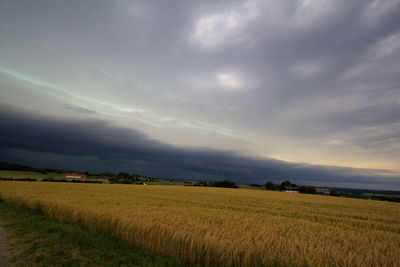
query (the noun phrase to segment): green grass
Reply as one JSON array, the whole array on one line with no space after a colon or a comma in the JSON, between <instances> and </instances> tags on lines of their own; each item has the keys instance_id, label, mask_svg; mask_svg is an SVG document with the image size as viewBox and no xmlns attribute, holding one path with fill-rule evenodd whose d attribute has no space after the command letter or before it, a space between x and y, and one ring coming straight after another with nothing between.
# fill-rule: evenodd
<instances>
[{"instance_id":1,"label":"green grass","mask_svg":"<svg viewBox=\"0 0 400 267\"><path fill-rule=\"evenodd\" d=\"M148 185L183 185L183 182L179 182L166 180L156 180L152 182L144 181L142 182L144 182Z\"/></svg>"},{"instance_id":2,"label":"green grass","mask_svg":"<svg viewBox=\"0 0 400 267\"><path fill-rule=\"evenodd\" d=\"M239 185L238 187L243 189L258 190L265 190L265 187L263 186L260 187L247 185Z\"/></svg>"},{"instance_id":3,"label":"green grass","mask_svg":"<svg viewBox=\"0 0 400 267\"><path fill-rule=\"evenodd\" d=\"M35 211L29 210L21 206L0 201L0 222L3 228L6 230L9 241L8 256L10 265L23 266L27 266L31 265L36 266L184 266L176 260L167 259L153 253L148 252L124 242L92 232L86 230L76 225L61 222L50 219Z\"/></svg>"},{"instance_id":4,"label":"green grass","mask_svg":"<svg viewBox=\"0 0 400 267\"><path fill-rule=\"evenodd\" d=\"M57 173L51 173L43 174L38 172L30 171L16 171L0 170L0 177L9 178L17 178L15 179L22 178L34 178L38 179L49 178L62 178L62 175Z\"/></svg>"}]
</instances>

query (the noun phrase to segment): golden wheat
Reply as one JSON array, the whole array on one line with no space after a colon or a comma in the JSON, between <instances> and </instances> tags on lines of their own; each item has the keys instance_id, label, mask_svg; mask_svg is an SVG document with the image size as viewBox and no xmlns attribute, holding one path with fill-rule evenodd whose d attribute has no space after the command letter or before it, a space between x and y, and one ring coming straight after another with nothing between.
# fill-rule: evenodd
<instances>
[{"instance_id":1,"label":"golden wheat","mask_svg":"<svg viewBox=\"0 0 400 267\"><path fill-rule=\"evenodd\" d=\"M159 253L166 256L178 257L190 264L200 263L207 266L258 266L281 265L342 266L400 266L400 205L396 203L330 197L326 196L295 194L257 190L210 188L174 186L145 186L121 185L14 182L0 181L0 196L4 201L21 203L31 208L39 209L48 216L61 220L78 223L89 229L94 229Z\"/></svg>"}]
</instances>

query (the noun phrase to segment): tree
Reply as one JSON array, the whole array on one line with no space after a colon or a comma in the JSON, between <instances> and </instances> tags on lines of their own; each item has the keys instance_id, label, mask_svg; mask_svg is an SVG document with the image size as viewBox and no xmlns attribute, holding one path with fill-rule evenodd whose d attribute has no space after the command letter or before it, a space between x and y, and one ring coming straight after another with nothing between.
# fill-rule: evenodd
<instances>
[{"instance_id":1,"label":"tree","mask_svg":"<svg viewBox=\"0 0 400 267\"><path fill-rule=\"evenodd\" d=\"M315 187L307 186L303 186L299 188L299 192L302 193L312 194L316 194L316 189Z\"/></svg>"},{"instance_id":2,"label":"tree","mask_svg":"<svg viewBox=\"0 0 400 267\"><path fill-rule=\"evenodd\" d=\"M330 191L330 196L339 196L339 193L337 191L333 190Z\"/></svg>"},{"instance_id":3,"label":"tree","mask_svg":"<svg viewBox=\"0 0 400 267\"><path fill-rule=\"evenodd\" d=\"M277 187L272 181L267 181L265 185L265 188L268 190L276 190L276 186Z\"/></svg>"},{"instance_id":4,"label":"tree","mask_svg":"<svg viewBox=\"0 0 400 267\"><path fill-rule=\"evenodd\" d=\"M200 181L199 184L201 186L206 186L204 187L208 186L208 185L207 181Z\"/></svg>"},{"instance_id":5,"label":"tree","mask_svg":"<svg viewBox=\"0 0 400 267\"><path fill-rule=\"evenodd\" d=\"M131 178L129 174L130 173L120 172L119 172L117 176L118 179L129 179Z\"/></svg>"},{"instance_id":6,"label":"tree","mask_svg":"<svg viewBox=\"0 0 400 267\"><path fill-rule=\"evenodd\" d=\"M289 180L285 180L285 181L281 183L280 188L279 186L280 191L283 191L285 187L293 186L292 185L292 184Z\"/></svg>"},{"instance_id":7,"label":"tree","mask_svg":"<svg viewBox=\"0 0 400 267\"><path fill-rule=\"evenodd\" d=\"M222 181L217 181L210 183L210 186L217 187L236 188L238 188L238 187L235 182L233 182L228 180L224 180Z\"/></svg>"}]
</instances>

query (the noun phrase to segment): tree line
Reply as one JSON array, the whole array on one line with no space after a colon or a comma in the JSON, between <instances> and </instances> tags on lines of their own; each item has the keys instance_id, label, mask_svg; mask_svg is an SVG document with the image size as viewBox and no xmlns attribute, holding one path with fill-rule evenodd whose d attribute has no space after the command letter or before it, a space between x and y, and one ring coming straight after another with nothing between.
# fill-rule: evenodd
<instances>
[{"instance_id":1,"label":"tree line","mask_svg":"<svg viewBox=\"0 0 400 267\"><path fill-rule=\"evenodd\" d=\"M111 183L128 184L132 184L140 182L141 183L145 181L146 182L152 182L156 181L156 178L152 177L143 176L135 174L130 174L126 172L119 172L118 174L108 173L101 173L99 176L107 178Z\"/></svg>"},{"instance_id":2,"label":"tree line","mask_svg":"<svg viewBox=\"0 0 400 267\"><path fill-rule=\"evenodd\" d=\"M213 187L217 187L234 188L238 188L237 184L235 182L227 180L224 180L220 181L200 181L192 185L195 186Z\"/></svg>"},{"instance_id":3,"label":"tree line","mask_svg":"<svg viewBox=\"0 0 400 267\"><path fill-rule=\"evenodd\" d=\"M271 181L267 181L265 185L265 188L268 190L277 191L281 191L285 190L285 188L291 187L298 190L300 193L315 194L317 193L316 188L311 186L302 186L298 187L297 185L292 183L288 180L284 180L281 184L275 184Z\"/></svg>"}]
</instances>

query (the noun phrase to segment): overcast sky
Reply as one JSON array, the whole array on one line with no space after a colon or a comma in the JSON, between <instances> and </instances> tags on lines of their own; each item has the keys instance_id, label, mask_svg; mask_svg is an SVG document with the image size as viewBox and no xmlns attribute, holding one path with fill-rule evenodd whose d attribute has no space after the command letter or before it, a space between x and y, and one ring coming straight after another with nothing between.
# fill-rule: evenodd
<instances>
[{"instance_id":1,"label":"overcast sky","mask_svg":"<svg viewBox=\"0 0 400 267\"><path fill-rule=\"evenodd\" d=\"M167 178L192 179L230 179L242 183L290 180L303 184L392 189L400 189L400 0L373 1L325 0L281 1L38 1L0 0L0 114L1 122L0 159L42 167L55 167L94 171L124 171Z\"/></svg>"}]
</instances>

